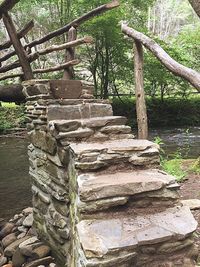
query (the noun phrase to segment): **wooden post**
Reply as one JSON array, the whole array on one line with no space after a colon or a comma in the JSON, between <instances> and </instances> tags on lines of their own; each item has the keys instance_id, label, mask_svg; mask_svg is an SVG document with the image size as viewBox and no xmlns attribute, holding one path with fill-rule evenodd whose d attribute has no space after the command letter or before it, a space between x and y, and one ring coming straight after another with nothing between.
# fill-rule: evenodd
<instances>
[{"instance_id":1,"label":"wooden post","mask_svg":"<svg viewBox=\"0 0 200 267\"><path fill-rule=\"evenodd\" d=\"M17 31L16 30L13 22L11 17L10 17L8 13L4 13L3 16L3 20L11 41L14 47L24 73L24 78L25 80L29 80L34 78L33 75L32 70L24 49L17 35Z\"/></svg>"},{"instance_id":2,"label":"wooden post","mask_svg":"<svg viewBox=\"0 0 200 267\"><path fill-rule=\"evenodd\" d=\"M71 61L75 59L75 49L74 47L72 48L67 48L66 51L65 58L65 62ZM74 77L74 70L72 66L69 67L64 70L63 79L67 80L68 79L73 79ZM75 28L73 27L72 26L68 32L68 40L67 40L68 42L75 41L77 38L77 32Z\"/></svg>"},{"instance_id":3,"label":"wooden post","mask_svg":"<svg viewBox=\"0 0 200 267\"><path fill-rule=\"evenodd\" d=\"M138 139L148 139L148 127L147 112L145 98L144 88L143 71L143 48L141 43L135 40L134 53L134 60L135 80L135 85L136 105L137 116L138 130Z\"/></svg>"}]
</instances>

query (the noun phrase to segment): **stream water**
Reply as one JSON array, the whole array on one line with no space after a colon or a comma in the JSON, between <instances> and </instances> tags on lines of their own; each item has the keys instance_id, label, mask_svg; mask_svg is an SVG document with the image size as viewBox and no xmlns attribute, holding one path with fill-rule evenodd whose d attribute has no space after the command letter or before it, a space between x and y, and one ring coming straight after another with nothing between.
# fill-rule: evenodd
<instances>
[{"instance_id":1,"label":"stream water","mask_svg":"<svg viewBox=\"0 0 200 267\"><path fill-rule=\"evenodd\" d=\"M20 138L15 138L1 137L0 140L0 218L9 218L31 204L31 195L30 182L28 172L28 163L27 150L28 140ZM200 154L200 127L195 127L188 129L154 129L150 131L150 140L154 140L154 138L159 136L162 140L164 144L163 147L167 154L175 153L178 149L181 151L183 156L187 158L197 158Z\"/></svg>"}]
</instances>

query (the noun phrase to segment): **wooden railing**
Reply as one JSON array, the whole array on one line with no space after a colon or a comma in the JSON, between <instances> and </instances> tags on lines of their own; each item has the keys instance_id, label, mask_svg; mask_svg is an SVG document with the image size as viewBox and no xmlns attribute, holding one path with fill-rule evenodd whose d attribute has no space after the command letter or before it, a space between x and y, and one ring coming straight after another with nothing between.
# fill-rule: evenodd
<instances>
[{"instance_id":1,"label":"wooden railing","mask_svg":"<svg viewBox=\"0 0 200 267\"><path fill-rule=\"evenodd\" d=\"M172 58L153 40L149 37L140 32L139 32L134 29L130 27L125 23L122 22L122 32L126 35L134 40L134 59L135 81L135 87L136 105L138 128L138 139L148 139L148 123L146 107L145 98L144 86L143 71L143 46L153 53L154 56L171 72L175 75L183 78L186 80L194 87L200 92L200 73L179 63Z\"/></svg>"},{"instance_id":2,"label":"wooden railing","mask_svg":"<svg viewBox=\"0 0 200 267\"><path fill-rule=\"evenodd\" d=\"M17 32L14 24L11 17L7 12L20 0L5 0L0 6L0 19L2 18L5 26L7 30L10 40L7 41L0 45L1 50L6 49L13 45L14 49L13 51L4 54L0 59L0 73L3 73L5 75L0 76L0 81L16 77L20 77L24 80L34 79L34 74L51 72L56 71L64 70L63 79L70 79L74 78L73 66L78 64L81 62L76 59L75 52L75 47L80 45L92 43L93 39L90 37L86 37L77 39L77 29L80 25L93 17L101 14L107 11L119 6L119 0L114 0L110 3L99 6L101 7L96 8L80 17L74 20L63 27L52 32L51 32L39 39L37 39L23 46L20 39L26 36L26 35L34 26L33 21L30 21L21 31ZM35 61L42 55L46 55L53 52L62 50L65 50L65 62L62 64L44 69L32 69L31 62ZM36 46L45 43L53 38L63 34L68 34L68 42L60 45L56 45L50 46L40 50L36 49L34 50L38 51L32 53L31 49ZM15 55L17 55L19 60L13 62L9 64L2 64L6 61ZM8 71L13 70L20 67L22 68L22 72L17 72L13 74L7 73Z\"/></svg>"}]
</instances>

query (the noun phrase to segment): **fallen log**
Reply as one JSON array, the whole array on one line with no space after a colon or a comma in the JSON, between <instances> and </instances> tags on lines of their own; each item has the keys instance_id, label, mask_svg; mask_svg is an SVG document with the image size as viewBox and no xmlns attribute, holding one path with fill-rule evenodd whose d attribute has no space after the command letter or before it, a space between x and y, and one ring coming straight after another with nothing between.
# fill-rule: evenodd
<instances>
[{"instance_id":1,"label":"fallen log","mask_svg":"<svg viewBox=\"0 0 200 267\"><path fill-rule=\"evenodd\" d=\"M9 102L21 103L25 102L25 97L22 92L22 90L23 88L21 84L11 84L13 85L8 85L0 86L0 101Z\"/></svg>"},{"instance_id":2,"label":"fallen log","mask_svg":"<svg viewBox=\"0 0 200 267\"><path fill-rule=\"evenodd\" d=\"M22 30L21 30L17 33L17 37L20 39L24 37L34 26L34 21L32 20L26 24ZM0 50L6 49L10 47L12 44L10 40L8 41L7 41L2 44L0 44Z\"/></svg>"},{"instance_id":3,"label":"fallen log","mask_svg":"<svg viewBox=\"0 0 200 267\"><path fill-rule=\"evenodd\" d=\"M167 54L156 42L142 33L137 31L132 28L128 27L126 24L122 23L122 32L128 36L141 43L156 56L165 67L175 75L181 77L185 79L199 91L200 91L200 73L181 64L176 61Z\"/></svg>"}]
</instances>

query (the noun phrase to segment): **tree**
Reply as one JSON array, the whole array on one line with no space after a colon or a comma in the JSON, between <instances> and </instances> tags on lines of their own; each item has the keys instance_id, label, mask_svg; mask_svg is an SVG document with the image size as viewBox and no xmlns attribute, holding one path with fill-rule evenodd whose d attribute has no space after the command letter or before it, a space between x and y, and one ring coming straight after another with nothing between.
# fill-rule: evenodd
<instances>
[{"instance_id":1,"label":"tree","mask_svg":"<svg viewBox=\"0 0 200 267\"><path fill-rule=\"evenodd\" d=\"M196 13L199 17L200 19L200 1L198 0L189 0L189 1Z\"/></svg>"}]
</instances>

